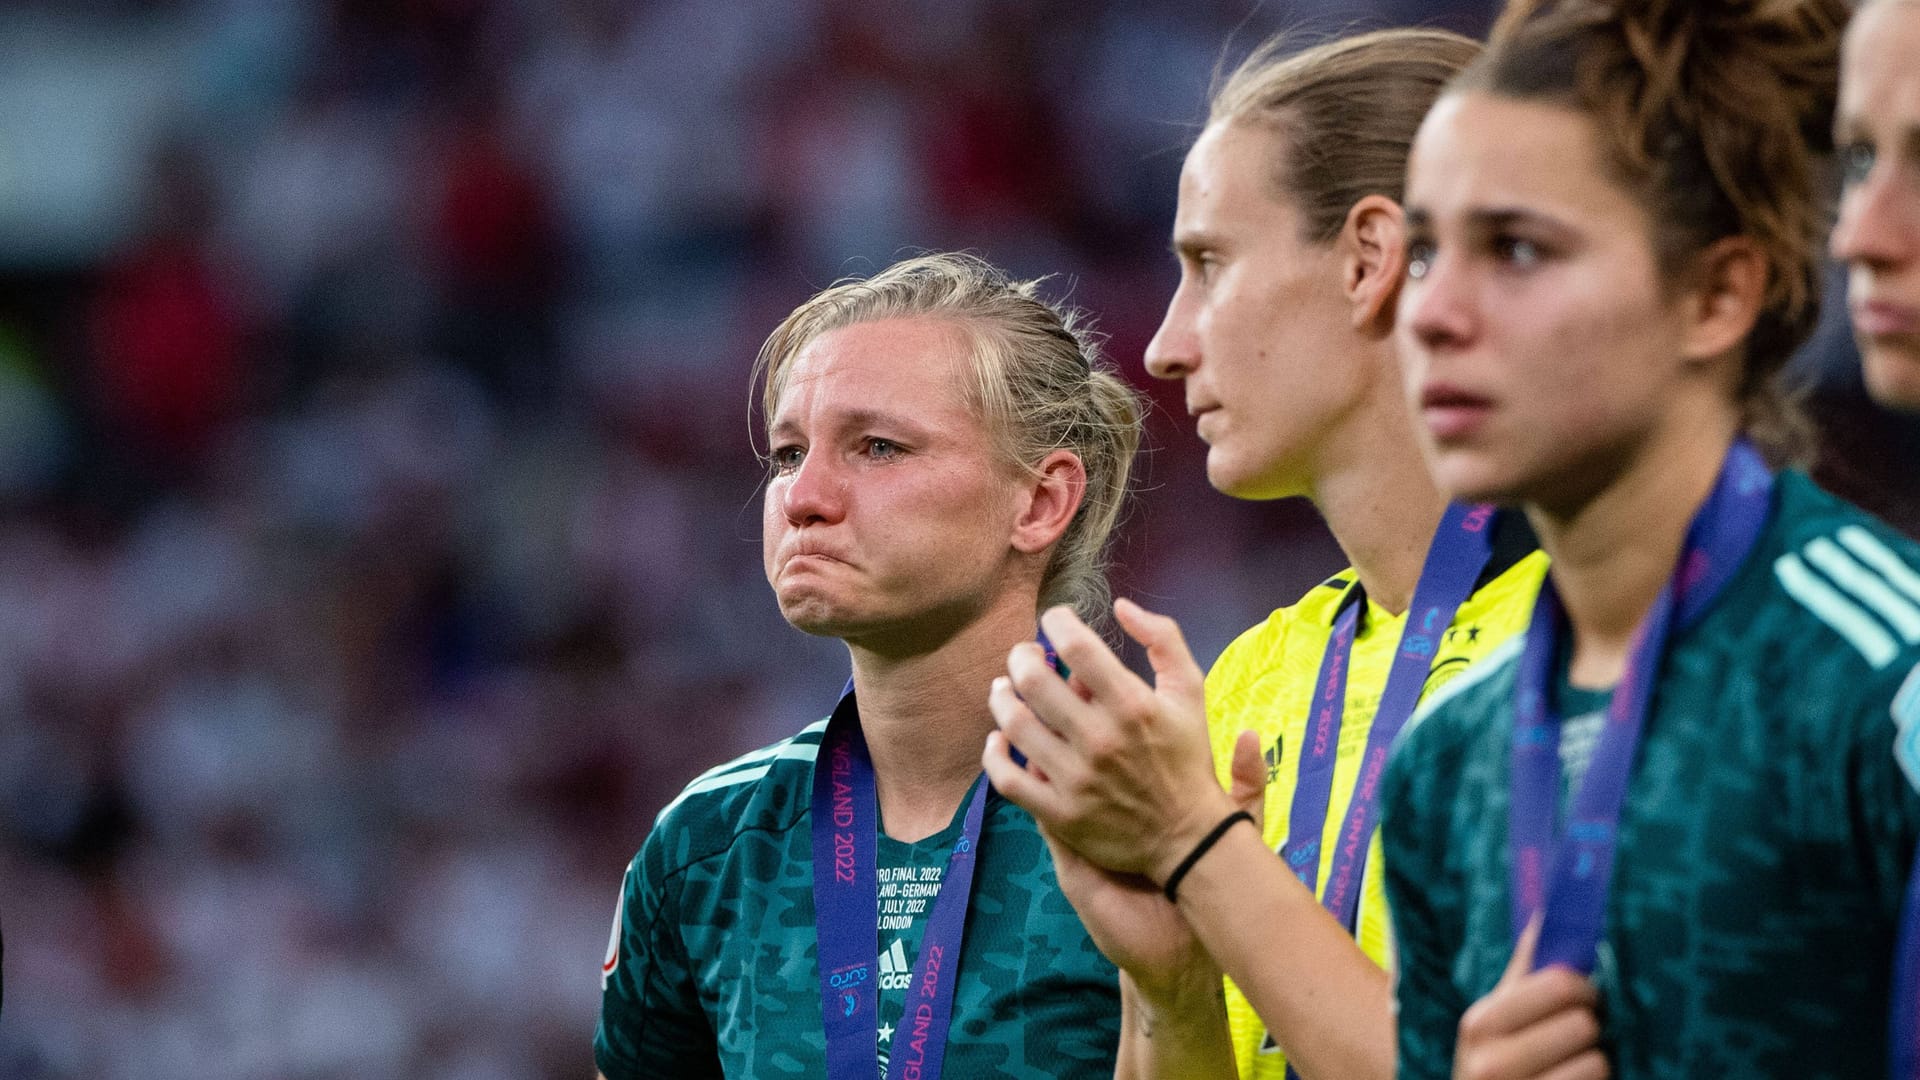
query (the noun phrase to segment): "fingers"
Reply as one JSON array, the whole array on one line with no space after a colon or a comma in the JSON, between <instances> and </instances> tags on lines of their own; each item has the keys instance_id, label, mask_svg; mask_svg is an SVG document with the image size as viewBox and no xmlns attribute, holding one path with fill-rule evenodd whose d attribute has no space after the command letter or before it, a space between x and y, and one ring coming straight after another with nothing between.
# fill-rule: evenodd
<instances>
[{"instance_id":1,"label":"fingers","mask_svg":"<svg viewBox=\"0 0 1920 1080\"><path fill-rule=\"evenodd\" d=\"M1537 914L1523 931L1495 990L1469 1008L1460 1020L1456 1080L1500 1080L1523 1077L1544 1080L1594 1080L1607 1076L1607 1064L1597 1048L1601 1029L1597 1017L1598 992L1590 980L1564 967L1531 970L1541 926Z\"/></svg>"},{"instance_id":2,"label":"fingers","mask_svg":"<svg viewBox=\"0 0 1920 1080\"><path fill-rule=\"evenodd\" d=\"M1266 763L1262 755L1260 735L1255 731L1247 730L1240 733L1234 746L1230 769L1230 797L1235 806L1252 814L1257 827L1264 831L1264 796L1268 777Z\"/></svg>"},{"instance_id":3,"label":"fingers","mask_svg":"<svg viewBox=\"0 0 1920 1080\"><path fill-rule=\"evenodd\" d=\"M1150 612L1132 601L1123 598L1115 602L1114 610L1117 620L1126 633L1145 648L1157 687L1162 691L1199 696L1202 692L1203 676L1188 647L1177 621L1169 617Z\"/></svg>"},{"instance_id":4,"label":"fingers","mask_svg":"<svg viewBox=\"0 0 1920 1080\"><path fill-rule=\"evenodd\" d=\"M1607 1076L1606 1062L1598 1047L1600 1028L1596 1013L1591 1006L1572 1006L1561 1008L1515 1030L1493 1035L1469 1026L1469 1018L1463 1018L1455 1072L1457 1080L1505 1080L1509 1078L1599 1078ZM1563 969L1553 969L1551 973L1578 979Z\"/></svg>"},{"instance_id":5,"label":"fingers","mask_svg":"<svg viewBox=\"0 0 1920 1080\"><path fill-rule=\"evenodd\" d=\"M1069 687L1081 701L1091 702L1093 698L1093 690L1076 674L1070 674L1068 681Z\"/></svg>"},{"instance_id":6,"label":"fingers","mask_svg":"<svg viewBox=\"0 0 1920 1080\"><path fill-rule=\"evenodd\" d=\"M1536 911L1520 935L1499 983L1504 984L1522 977L1533 970L1533 961L1542 926L1542 914Z\"/></svg>"},{"instance_id":7,"label":"fingers","mask_svg":"<svg viewBox=\"0 0 1920 1080\"><path fill-rule=\"evenodd\" d=\"M1607 1080L1612 1075L1604 1054L1596 1047L1587 1050L1541 1074L1539 1080Z\"/></svg>"},{"instance_id":8,"label":"fingers","mask_svg":"<svg viewBox=\"0 0 1920 1080\"><path fill-rule=\"evenodd\" d=\"M1038 769L1042 777L1060 776L1073 765L1073 758L1062 737L1046 723L1042 722L1015 691L1012 680L1005 675L991 681L988 699L988 708L1000 732L1011 746L1025 756L1030 764Z\"/></svg>"},{"instance_id":9,"label":"fingers","mask_svg":"<svg viewBox=\"0 0 1920 1080\"><path fill-rule=\"evenodd\" d=\"M1083 692L1068 684L1047 661L1044 653L1036 643L1024 642L1010 649L1007 661L1007 675L994 681L996 686L1007 684L1006 695L1051 732L1070 741L1078 741L1090 728L1099 729L1099 713L1090 706ZM1029 752L1025 735L1008 732L1022 752ZM1077 669L1074 674L1075 682L1085 685ZM990 704L997 695L990 693Z\"/></svg>"},{"instance_id":10,"label":"fingers","mask_svg":"<svg viewBox=\"0 0 1920 1080\"><path fill-rule=\"evenodd\" d=\"M1082 688L1090 698L1102 699L1120 708L1144 704L1151 700L1152 688L1125 666L1110 647L1069 608L1061 606L1047 610L1040 618L1041 626L1062 660L1072 672L1072 681Z\"/></svg>"},{"instance_id":11,"label":"fingers","mask_svg":"<svg viewBox=\"0 0 1920 1080\"><path fill-rule=\"evenodd\" d=\"M1467 1010L1460 1021L1463 1038L1470 1031L1489 1036L1502 1035L1517 1031L1564 1010L1577 1008L1591 1011L1598 1005L1597 993L1590 980L1566 968L1551 967L1502 984Z\"/></svg>"},{"instance_id":12,"label":"fingers","mask_svg":"<svg viewBox=\"0 0 1920 1080\"><path fill-rule=\"evenodd\" d=\"M982 766L992 787L1006 798L1027 811L1039 822L1043 823L1057 819L1062 812L1056 803L1056 794L1051 785L1012 760L1007 739L1000 731L988 733L982 755Z\"/></svg>"}]
</instances>

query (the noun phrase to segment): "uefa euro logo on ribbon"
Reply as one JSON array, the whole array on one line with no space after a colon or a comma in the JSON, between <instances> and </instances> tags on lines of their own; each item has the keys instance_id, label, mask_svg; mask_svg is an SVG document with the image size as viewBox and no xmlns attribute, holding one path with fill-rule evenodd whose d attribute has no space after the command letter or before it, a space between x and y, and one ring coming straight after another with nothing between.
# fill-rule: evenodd
<instances>
[{"instance_id":1,"label":"uefa euro logo on ribbon","mask_svg":"<svg viewBox=\"0 0 1920 1080\"><path fill-rule=\"evenodd\" d=\"M852 1017L860 1005L860 987L866 983L870 973L867 965L857 965L831 973L828 980L832 987L840 992L843 1017Z\"/></svg>"}]
</instances>

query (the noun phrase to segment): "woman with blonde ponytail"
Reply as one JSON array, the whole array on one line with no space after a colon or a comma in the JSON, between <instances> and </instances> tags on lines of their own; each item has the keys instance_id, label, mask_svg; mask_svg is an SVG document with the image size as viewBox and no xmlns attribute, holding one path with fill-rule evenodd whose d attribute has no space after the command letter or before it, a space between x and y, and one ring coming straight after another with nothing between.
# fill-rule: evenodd
<instances>
[{"instance_id":1,"label":"woman with blonde ponytail","mask_svg":"<svg viewBox=\"0 0 1920 1080\"><path fill-rule=\"evenodd\" d=\"M1415 141L1408 184L1409 273L1398 322L1407 385L1440 487L1454 496L1521 507L1553 562L1525 637L1446 687L1402 740L1384 781L1382 834L1399 961L1399 1066L1402 1077L1870 1077L1886 1075L1889 960L1920 823L1919 765L1897 741L1920 711L1920 547L1788 468L1803 430L1775 378L1816 317L1824 150L1847 6L1839 0L1568 0L1511 5L1485 53L1434 106Z\"/></svg>"}]
</instances>

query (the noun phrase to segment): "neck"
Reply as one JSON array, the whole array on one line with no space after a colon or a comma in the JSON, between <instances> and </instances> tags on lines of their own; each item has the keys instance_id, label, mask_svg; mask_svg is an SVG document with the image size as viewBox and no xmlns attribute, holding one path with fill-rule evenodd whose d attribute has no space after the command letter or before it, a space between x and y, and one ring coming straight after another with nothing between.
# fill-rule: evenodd
<instances>
[{"instance_id":1,"label":"neck","mask_svg":"<svg viewBox=\"0 0 1920 1080\"><path fill-rule=\"evenodd\" d=\"M1633 635L1674 572L1693 517L1711 493L1727 450L1738 431L1733 417L1722 422L1680 426L1666 438L1656 438L1639 447L1593 495L1568 508L1549 509L1529 503L1528 517L1551 561L1551 575L1572 630L1573 650L1568 680L1576 687L1602 689L1616 685L1625 669Z\"/></svg>"},{"instance_id":2,"label":"neck","mask_svg":"<svg viewBox=\"0 0 1920 1080\"><path fill-rule=\"evenodd\" d=\"M881 817L886 835L911 843L944 829L980 772L983 745L994 724L986 703L991 679L1005 671L1007 653L1015 644L1033 637L1036 616L1033 595L1007 597L929 652L903 656L886 654L849 642L862 728L873 762Z\"/></svg>"},{"instance_id":3,"label":"neck","mask_svg":"<svg viewBox=\"0 0 1920 1080\"><path fill-rule=\"evenodd\" d=\"M1396 396L1387 406L1365 411L1346 427L1350 436L1333 444L1316 477L1310 495L1372 602L1395 614L1404 612L1412 601L1434 533L1448 502L1435 487L1416 441L1408 412Z\"/></svg>"}]
</instances>

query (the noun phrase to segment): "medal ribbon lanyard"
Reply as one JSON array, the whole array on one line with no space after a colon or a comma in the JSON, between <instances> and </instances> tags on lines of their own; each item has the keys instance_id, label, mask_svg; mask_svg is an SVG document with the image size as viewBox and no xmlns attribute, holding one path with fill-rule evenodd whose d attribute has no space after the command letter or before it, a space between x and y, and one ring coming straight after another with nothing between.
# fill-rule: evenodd
<instances>
[{"instance_id":1,"label":"medal ribbon lanyard","mask_svg":"<svg viewBox=\"0 0 1920 1080\"><path fill-rule=\"evenodd\" d=\"M1920 856L1916 856L1901 918L1895 956L1890 1032L1890 1052L1891 1074L1895 1080L1920 1080Z\"/></svg>"},{"instance_id":2,"label":"medal ribbon lanyard","mask_svg":"<svg viewBox=\"0 0 1920 1080\"><path fill-rule=\"evenodd\" d=\"M1607 718L1560 838L1555 837L1561 770L1559 756L1560 718L1548 704L1559 655L1558 638L1567 620L1550 577L1537 599L1518 669L1510 763L1509 851L1512 931L1516 939L1537 911L1545 911L1533 966L1563 965L1583 974L1592 973L1604 928L1606 901L1618 839L1618 829L1637 746L1671 630L1690 628L1705 614L1758 541L1770 511L1772 476L1751 444L1742 439L1730 448L1713 491L1692 520L1674 574L1633 636L1626 668L1608 706Z\"/></svg>"},{"instance_id":3,"label":"medal ribbon lanyard","mask_svg":"<svg viewBox=\"0 0 1920 1080\"><path fill-rule=\"evenodd\" d=\"M877 889L878 809L873 765L860 725L854 695L846 693L830 718L815 766L811 799L811 832L822 1015L827 1044L827 1072L831 1080L872 1080L878 1076L878 896ZM966 810L962 831L949 857L912 972L901 1033L912 1057L896 1053L891 1058L898 1066L913 1066L925 1080L939 1078L950 1024L955 979L989 785L978 780Z\"/></svg>"},{"instance_id":4,"label":"medal ribbon lanyard","mask_svg":"<svg viewBox=\"0 0 1920 1080\"><path fill-rule=\"evenodd\" d=\"M1491 505L1455 504L1448 508L1433 538L1371 728L1358 776L1321 897L1322 904L1351 933L1355 931L1361 873L1378 817L1378 787L1392 742L1417 706L1439 644L1491 558L1491 532L1495 511ZM1317 890L1323 832L1329 809L1352 652L1365 604L1364 594L1357 585L1343 602L1316 681L1289 819L1289 834L1280 854L1308 890Z\"/></svg>"}]
</instances>

